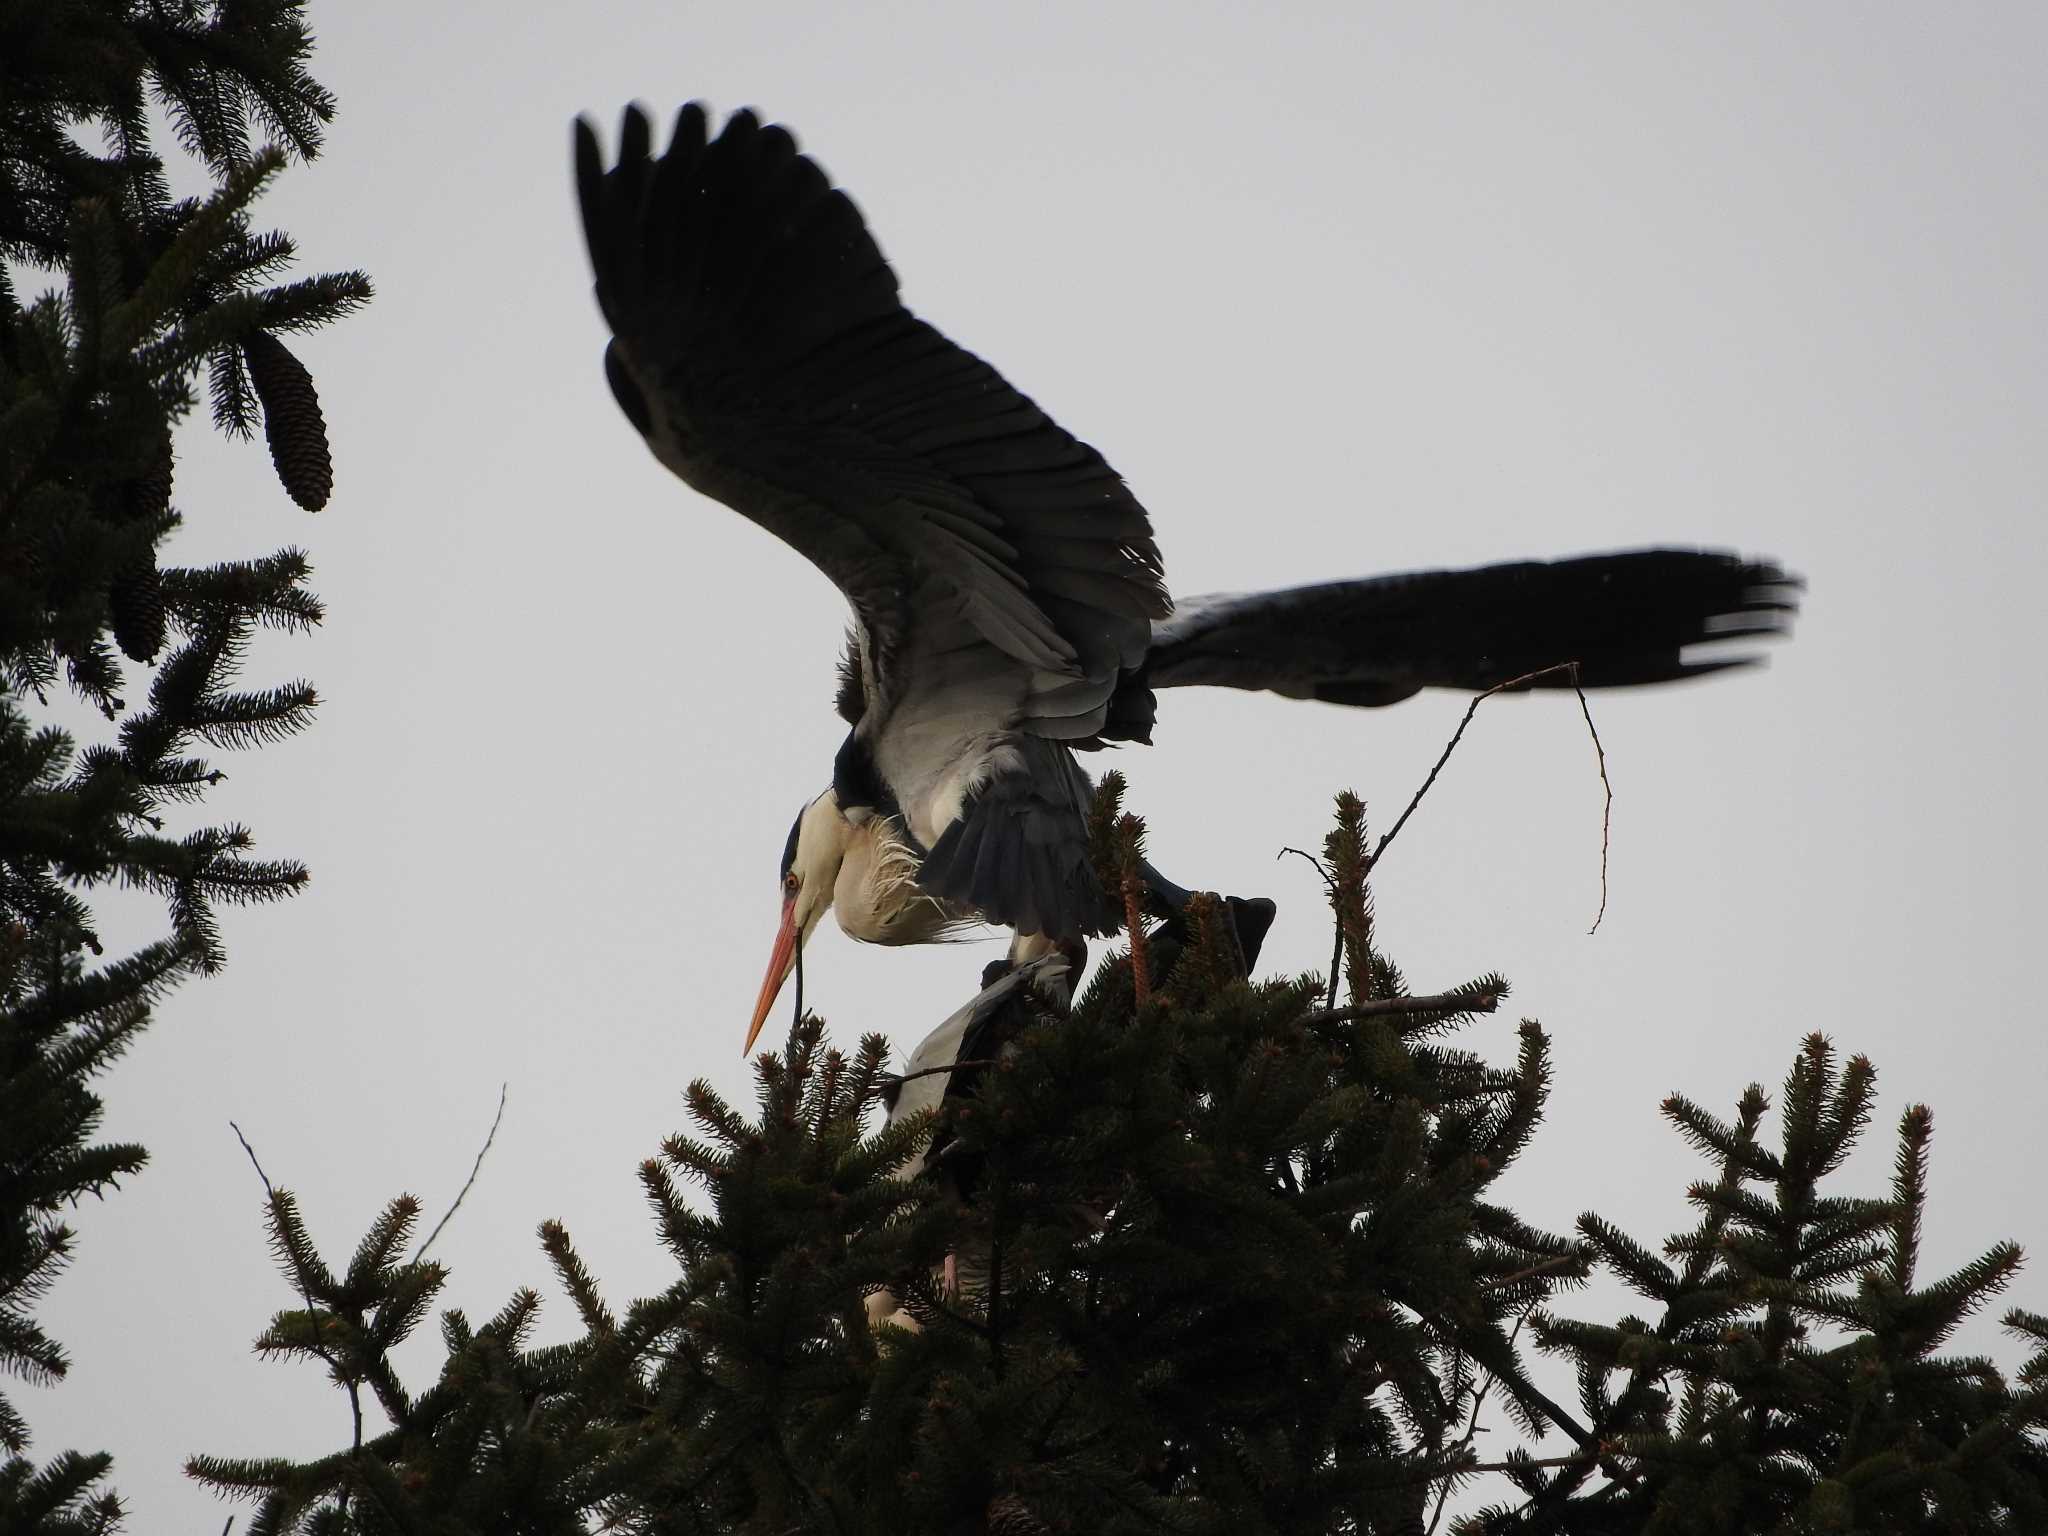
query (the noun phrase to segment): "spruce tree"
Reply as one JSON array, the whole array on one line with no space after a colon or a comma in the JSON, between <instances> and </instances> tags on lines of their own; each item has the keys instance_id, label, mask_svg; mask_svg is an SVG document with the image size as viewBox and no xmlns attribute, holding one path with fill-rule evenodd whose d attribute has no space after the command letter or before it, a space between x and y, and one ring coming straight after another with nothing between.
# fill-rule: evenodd
<instances>
[{"instance_id":1,"label":"spruce tree","mask_svg":"<svg viewBox=\"0 0 2048 1536\"><path fill-rule=\"evenodd\" d=\"M133 1041L168 988L224 963L216 906L288 896L307 876L293 860L256 858L251 831L237 824L186 825L223 776L205 752L258 746L301 730L316 701L307 682L241 686L239 661L256 628L303 629L322 617L299 550L192 569L159 558L183 517L174 503L177 434L205 377L215 427L251 437L260 414L286 492L309 510L325 504L332 479L313 382L278 335L310 331L349 312L371 292L360 272L279 281L295 254L289 237L251 224L251 205L289 159L312 159L335 104L304 68L311 44L300 4L270 0L0 0L0 1371L42 1383L63 1376L66 1355L32 1315L74 1245L63 1208L142 1169L146 1153L134 1144L95 1144L102 1110L91 1084ZM0 1530L107 1530L119 1504L103 1487L109 1455L65 1453L35 1468L24 1408L0 1395ZM130 956L105 956L88 896L109 884L140 888L164 899L169 932ZM152 128L153 109L213 182L207 195L174 200ZM105 739L82 743L52 721L52 696L68 689L110 722Z\"/></svg>"},{"instance_id":2,"label":"spruce tree","mask_svg":"<svg viewBox=\"0 0 2048 1536\"><path fill-rule=\"evenodd\" d=\"M1329 975L1251 981L1225 907L1200 897L1176 925L1139 931L1142 830L1110 776L1093 822L1098 875L1132 930L1070 1009L1023 990L998 1014L938 1110L887 1120L889 1042L879 1033L837 1049L809 1014L759 1064L751 1108L691 1085L689 1121L638 1173L673 1282L624 1307L607 1300L559 1221L541 1224L541 1250L578 1323L568 1343L535 1345L540 1293L521 1289L487 1321L444 1310L438 1378L408 1387L392 1353L433 1315L449 1277L417 1247L418 1202L396 1199L343 1264L322 1258L289 1192L270 1189L266 1218L288 1296L258 1348L324 1370L353 1407L350 1442L317 1459L194 1457L193 1475L255 1505L255 1532L1403 1532L2037 1531L2048 1528L2048 1317L2014 1310L2005 1323L2031 1353L2017 1373L1944 1350L2019 1267L2009 1243L1930 1283L1918 1271L1932 1116L1906 1111L1891 1188L1859 1197L1834 1186L1874 1107L1874 1069L1811 1037L1784 1085L1775 1147L1757 1088L1724 1120L1675 1095L1665 1114L1712 1162L1691 1226L1656 1250L1590 1214L1571 1235L1540 1231L1502 1201L1497 1183L1539 1128L1551 1074L1544 1030L1491 1024L1507 985L1491 974L1418 998L1377 944L1363 806L1345 795L1321 856L1335 934ZM283 0L0 0L0 1371L44 1383L66 1363L33 1314L73 1247L63 1208L142 1169L141 1147L101 1142L94 1085L176 983L224 963L216 906L288 895L306 876L233 823L183 826L222 778L208 755L298 731L316 702L310 685L237 682L250 634L320 621L298 551L195 569L169 566L178 429L205 397L217 430L265 440L287 496L312 511L332 495L333 462L312 377L284 340L341 316L369 295L360 273L282 282L292 242L250 222L254 200L288 160L313 158L334 104L308 74L303 8ZM0 1395L0 1532L107 1532L121 1521L104 1451L31 1458L24 1407ZM133 955L105 956L89 898L110 883L158 893L169 931ZM1650 1302L1649 1318L1579 1319L1560 1300L1599 1265ZM213 188L176 201L152 143L152 100ZM1483 1463L1474 1447L1487 1412L1553 1444ZM106 739L79 743L50 716L65 689L100 710ZM1545 1393L1538 1353L1573 1369L1575 1403ZM865 1301L887 1288L908 1326L871 1324ZM1447 1498L1463 1487L1493 1502L1453 1522ZM868 1020L907 1044L934 1020Z\"/></svg>"},{"instance_id":3,"label":"spruce tree","mask_svg":"<svg viewBox=\"0 0 2048 1536\"><path fill-rule=\"evenodd\" d=\"M446 1313L442 1377L416 1395L401 1385L389 1352L445 1279L438 1268L399 1257L417 1208L399 1200L339 1275L311 1247L289 1194L270 1192L270 1231L295 1303L276 1317L258 1347L315 1361L371 1412L358 1442L314 1463L197 1457L192 1472L221 1490L259 1499L255 1531L514 1530L780 1531L1295 1531L1420 1529L1439 1486L1473 1458L1465 1424L1484 1390L1527 1427L1573 1420L1532 1382L1513 1340L1522 1316L1586 1270L1584 1243L1533 1229L1491 1196L1538 1123L1549 1080L1547 1037L1526 1022L1507 1065L1457 1044L1456 1032L1495 1010L1507 986L1492 975L1419 999L1370 943L1363 811L1348 795L1324 852L1350 995L1333 1008L1322 976L1250 983L1221 905L1199 897L1177 931L1154 930L1107 960L1070 1010L1025 991L940 1112L880 1123L888 1042L872 1034L844 1053L805 1015L780 1054L761 1057L752 1114L693 1084L690 1132L669 1138L640 1174L658 1234L678 1266L669 1289L619 1310L604 1302L559 1224L542 1228L543 1247L583 1327L572 1344L530 1346L537 1296L523 1291L485 1325ZM1118 810L1113 775L1095 817L1100 870L1112 891L1135 873L1141 828ZM915 1325L871 1327L864 1298L887 1286ZM904 1177L929 1141L936 1173Z\"/></svg>"},{"instance_id":4,"label":"spruce tree","mask_svg":"<svg viewBox=\"0 0 2048 1536\"><path fill-rule=\"evenodd\" d=\"M622 1310L606 1301L558 1222L541 1225L541 1247L581 1326L570 1343L533 1345L540 1295L523 1289L484 1324L446 1311L440 1379L416 1393L402 1385L390 1351L429 1311L447 1276L405 1253L419 1210L398 1199L339 1271L321 1260L288 1192L270 1191L270 1235L293 1300L258 1341L262 1351L317 1362L357 1405L355 1442L313 1462L196 1457L189 1470L225 1494L256 1500L255 1532L1076 1533L1653 1533L2037 1531L2048 1508L2048 1318L2011 1314L2037 1353L2010 1383L1989 1361L1938 1354L1955 1325L2009 1280L2019 1256L2008 1244L1932 1286L1914 1276L1930 1117L1907 1110L1893 1190L1879 1198L1822 1193L1871 1113L1874 1070L1810 1038L1784 1091L1782 1149L1764 1149L1760 1090L1726 1123L1674 1095L1665 1112L1717 1165L1689 1194L1703 1218L1658 1256L1593 1215L1569 1238L1532 1229L1492 1189L1538 1127L1549 1080L1547 1036L1524 1021L1510 1065L1457 1042L1507 994L1495 975L1419 998L1375 945L1362 806L1345 795L1322 856L1338 938L1333 975L1250 983L1220 905L1199 897L1178 931L1155 929L1107 960L1071 1011L1021 991L937 1111L882 1121L888 1041L873 1034L843 1053L806 1014L779 1053L760 1057L751 1113L692 1084L689 1132L669 1137L639 1177L677 1279ZM1567 1321L1555 1303L1600 1263L1664 1306L1659 1323ZM1104 889L1128 890L1143 838L1110 779L1093 822ZM1567 1442L1566 1454L1482 1463L1473 1445L1484 1409ZM1575 1365L1579 1403L1558 1404L1531 1377L1529 1343ZM1508 1479L1517 1495L1451 1522L1448 1496L1482 1474ZM863 1300L886 1286L911 1324L871 1324Z\"/></svg>"},{"instance_id":5,"label":"spruce tree","mask_svg":"<svg viewBox=\"0 0 2048 1536\"><path fill-rule=\"evenodd\" d=\"M1921 1104L1902 1114L1892 1187L1882 1198L1825 1192L1873 1112L1875 1068L1860 1055L1839 1066L1828 1039L1807 1038L1782 1088L1780 1146L1767 1148L1759 1135L1770 1100L1752 1084L1728 1121L1675 1094L1662 1112L1716 1169L1687 1192L1701 1218L1655 1253L1591 1213L1578 1226L1602 1264L1659 1309L1654 1321L1630 1316L1610 1325L1537 1314L1538 1345L1573 1362L1598 1448L1550 1472L1513 1457L1524 1501L1490 1511L1479 1530L1576 1533L1863 1532L2031 1532L2048 1530L2048 1317L2012 1309L2003 1324L2031 1353L2013 1381L1985 1357L1940 1354L1959 1324L2003 1291L2022 1263L2017 1245L2002 1241L1953 1274L1923 1285L1917 1273L1933 1115Z\"/></svg>"}]
</instances>

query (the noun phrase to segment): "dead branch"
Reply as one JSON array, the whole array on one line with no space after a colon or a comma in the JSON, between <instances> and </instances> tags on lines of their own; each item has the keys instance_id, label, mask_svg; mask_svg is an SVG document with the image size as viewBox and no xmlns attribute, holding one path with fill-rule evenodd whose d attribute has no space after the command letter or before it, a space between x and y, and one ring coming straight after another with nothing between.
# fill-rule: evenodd
<instances>
[{"instance_id":1,"label":"dead branch","mask_svg":"<svg viewBox=\"0 0 2048 1536\"><path fill-rule=\"evenodd\" d=\"M1000 1063L995 1059L969 1059L901 1074L887 1074L898 1085L919 1078L973 1068L995 1067ZM880 1097L879 1085L874 1096Z\"/></svg>"},{"instance_id":2,"label":"dead branch","mask_svg":"<svg viewBox=\"0 0 2048 1536\"><path fill-rule=\"evenodd\" d=\"M1341 915L1336 917L1332 960L1330 966L1325 1008L1334 1010L1344 951L1344 931ZM1325 885L1334 913L1338 888L1335 877L1323 861L1303 850L1284 845L1276 856L1276 860L1291 853L1303 858L1313 866Z\"/></svg>"},{"instance_id":3,"label":"dead branch","mask_svg":"<svg viewBox=\"0 0 2048 1536\"><path fill-rule=\"evenodd\" d=\"M1487 1372L1486 1380L1474 1394L1469 1415L1463 1435L1453 1447L1454 1451L1469 1451L1476 1439L1480 1412L1487 1397L1499 1378ZM1434 1536L1445 1512L1451 1491L1451 1481L1447 1478L1439 1489L1435 1506L1425 1536ZM1534 1308L1533 1304L1522 1312L1508 1341L1508 1348L1511 1353Z\"/></svg>"},{"instance_id":4,"label":"dead branch","mask_svg":"<svg viewBox=\"0 0 2048 1536\"><path fill-rule=\"evenodd\" d=\"M1494 685L1473 697L1459 724L1424 781L1393 826L1380 840L1367 864L1369 873L1421 803L1455 750L1480 705L1497 694L1530 684L1545 677L1565 673L1576 675L1579 662L1567 661L1535 670Z\"/></svg>"},{"instance_id":5,"label":"dead branch","mask_svg":"<svg viewBox=\"0 0 2048 1536\"><path fill-rule=\"evenodd\" d=\"M1339 1009L1326 1010L1306 1015L1302 1022L1312 1024L1342 1022L1375 1017L1396 1016L1438 1012L1491 1013L1497 1009L1502 996L1499 992L1482 991L1467 994L1449 993L1427 996L1409 996L1369 1000Z\"/></svg>"},{"instance_id":6,"label":"dead branch","mask_svg":"<svg viewBox=\"0 0 2048 1536\"><path fill-rule=\"evenodd\" d=\"M1594 726L1588 704L1578 680L1580 663L1574 660L1543 667L1493 685L1472 698L1460 722L1425 779L1390 830L1380 839L1366 865L1368 876L1434 784L1468 728L1479 706L1494 695L1528 686L1544 678L1561 674L1569 676L1595 746L1604 793L1601 858L1601 902L1589 934L1596 931L1603 919L1608 895L1608 861L1613 793L1607 770L1604 747Z\"/></svg>"},{"instance_id":7,"label":"dead branch","mask_svg":"<svg viewBox=\"0 0 2048 1536\"><path fill-rule=\"evenodd\" d=\"M1603 918L1608 898L1608 868L1613 792L1608 775L1604 749L1593 722L1583 689L1579 686L1575 673L1573 685L1596 750L1600 777L1604 792L1601 855L1601 897L1599 909L1588 933L1588 937L1596 932Z\"/></svg>"},{"instance_id":8,"label":"dead branch","mask_svg":"<svg viewBox=\"0 0 2048 1536\"><path fill-rule=\"evenodd\" d=\"M1532 1278L1570 1268L1584 1262L1579 1255L1561 1255L1485 1283L1481 1289L1489 1292L1496 1291Z\"/></svg>"},{"instance_id":9,"label":"dead branch","mask_svg":"<svg viewBox=\"0 0 2048 1536\"><path fill-rule=\"evenodd\" d=\"M501 1082L501 1093L496 1113L484 1143L476 1157L468 1177L451 1206L413 1255L412 1262L418 1264L459 1208L475 1183L483 1163L495 1140L506 1106L509 1084Z\"/></svg>"}]
</instances>

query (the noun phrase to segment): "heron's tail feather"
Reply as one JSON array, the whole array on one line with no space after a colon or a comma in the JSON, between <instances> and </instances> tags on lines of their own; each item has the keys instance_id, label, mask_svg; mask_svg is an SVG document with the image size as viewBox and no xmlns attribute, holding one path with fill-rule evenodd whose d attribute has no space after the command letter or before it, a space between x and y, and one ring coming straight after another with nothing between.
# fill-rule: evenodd
<instances>
[{"instance_id":1,"label":"heron's tail feather","mask_svg":"<svg viewBox=\"0 0 2048 1536\"><path fill-rule=\"evenodd\" d=\"M1461 570L1416 572L1250 594L1218 594L1188 599L1155 628L1145 667L1126 682L1132 690L1197 685L1226 686L1367 707L1391 704L1428 687L1483 690L1543 668L1576 661L1580 686L1609 687L1659 683L1757 663L1761 655L1731 642L1784 634L1797 607L1802 583L1775 564L1713 551L1650 549ZM1531 686L1568 687L1574 679L1561 673Z\"/></svg>"}]
</instances>

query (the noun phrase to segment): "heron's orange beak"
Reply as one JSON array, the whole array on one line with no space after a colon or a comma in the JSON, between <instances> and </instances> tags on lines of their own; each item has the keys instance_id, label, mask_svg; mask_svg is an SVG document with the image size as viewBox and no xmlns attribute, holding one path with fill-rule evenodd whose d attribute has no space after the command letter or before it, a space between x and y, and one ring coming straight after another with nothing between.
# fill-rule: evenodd
<instances>
[{"instance_id":1,"label":"heron's orange beak","mask_svg":"<svg viewBox=\"0 0 2048 1536\"><path fill-rule=\"evenodd\" d=\"M779 929L743 1048L743 1056L751 1055L757 1038L793 963L797 944L799 940L796 916L796 898L793 892L784 899Z\"/></svg>"}]
</instances>

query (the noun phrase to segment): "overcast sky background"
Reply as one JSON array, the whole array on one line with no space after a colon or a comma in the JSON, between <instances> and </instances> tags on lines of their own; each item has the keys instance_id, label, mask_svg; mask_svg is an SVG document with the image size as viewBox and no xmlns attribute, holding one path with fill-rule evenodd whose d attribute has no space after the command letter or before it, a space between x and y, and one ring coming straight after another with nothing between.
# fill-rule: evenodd
<instances>
[{"instance_id":1,"label":"overcast sky background","mask_svg":"<svg viewBox=\"0 0 2048 1536\"><path fill-rule=\"evenodd\" d=\"M1656 1113L1673 1088L1723 1111L1752 1079L1776 1088L1808 1029L1877 1060L1882 1108L1846 1188L1881 1193L1899 1112L1918 1099L1936 1109L1929 1278L2007 1237L2048 1248L2039 1172L2043 1041L2033 979L2044 924L2040 712L2048 364L2044 364L2048 14L2035 7L1618 8L1113 6L550 5L315 1L316 74L342 102L325 157L289 173L258 213L300 240L308 271L363 265L380 291L365 315L295 345L318 379L337 457L336 498L313 520L284 500L262 449L179 437L183 562L308 547L331 618L318 636L262 645L250 678L311 677L326 699L309 735L241 761L208 807L315 872L298 901L229 917L227 974L181 991L106 1087L108 1137L147 1144L152 1166L116 1198L80 1211L81 1257L40 1311L75 1363L60 1389L18 1388L38 1450L111 1448L139 1530L218 1531L224 1511L177 1472L185 1454L317 1455L347 1443L347 1402L315 1369L258 1362L247 1346L290 1293L272 1269L235 1118L338 1261L397 1192L446 1207L509 1083L509 1111L477 1187L438 1245L450 1303L487 1316L520 1284L545 1290L550 1337L573 1331L533 1233L560 1216L615 1303L669 1280L633 1171L683 1119L679 1090L697 1075L750 1102L739 1042L774 929L776 853L843 733L829 705L843 603L801 558L663 472L611 403L567 169L572 114L696 98L784 120L865 210L915 307L1104 451L1151 510L1179 593L1673 541L1776 555L1812 582L1804 621L1765 672L1593 704L1615 787L1610 906L1596 937L1601 787L1571 698L1490 703L1378 879L1379 935L1419 991L1502 970L1514 1000L1467 1038L1505 1062L1517 1013L1551 1028L1558 1072L1547 1125L1504 1189L1522 1213L1557 1230L1589 1206L1652 1241L1690 1222L1682 1191L1703 1169ZM1157 748L1117 755L1173 878L1281 902L1267 969L1322 967L1330 941L1314 873L1276 850L1320 838L1333 791L1356 787L1383 828L1421 780L1464 707L1446 694L1366 713L1251 696L1163 695ZM907 1046L965 997L994 949L862 950L826 924L807 957L808 993L843 1042L877 1028ZM432 1327L407 1359L424 1387L440 1359ZM2038 1265L2010 1299L2048 1308ZM1989 1325L1967 1342L2015 1359Z\"/></svg>"}]
</instances>

